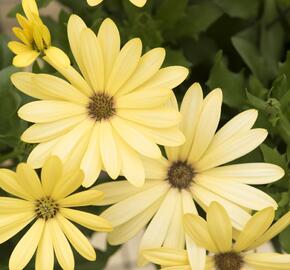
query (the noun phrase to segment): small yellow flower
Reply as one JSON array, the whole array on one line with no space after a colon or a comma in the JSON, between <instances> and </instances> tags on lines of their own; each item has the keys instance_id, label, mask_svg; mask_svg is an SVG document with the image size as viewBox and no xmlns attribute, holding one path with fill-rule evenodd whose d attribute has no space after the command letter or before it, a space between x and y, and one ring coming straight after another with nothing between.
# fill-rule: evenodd
<instances>
[{"instance_id":1,"label":"small yellow flower","mask_svg":"<svg viewBox=\"0 0 290 270\"><path fill-rule=\"evenodd\" d=\"M167 104L173 94L172 89L181 83L187 77L188 71L185 67L175 66L160 68L165 58L165 50L161 48L152 49L142 56L142 42L137 37L129 41L121 48L119 32L113 21L109 19L104 20L97 35L87 27L80 17L72 14L68 23L68 36L71 49L81 71L82 75L71 66L66 67L58 65L54 59L44 58L58 70L70 83L58 77L46 74L37 74L22 72L14 74L11 78L14 85L21 91L31 96L43 100L30 102L19 109L18 114L22 119L36 123L25 131L21 138L27 143L39 143L29 155L28 162L35 168L41 167L45 159L51 155L56 155L64 162L74 164L81 167L85 174L84 186L88 187L94 183L98 177L101 170L105 170L112 178L116 178L121 174L136 186L142 186L145 178L144 167L141 160L141 156L146 156L152 158L161 158L161 152L157 144L163 145L176 146L184 143L184 137L177 126L181 118L180 112Z\"/></svg>"},{"instance_id":2,"label":"small yellow flower","mask_svg":"<svg viewBox=\"0 0 290 270\"><path fill-rule=\"evenodd\" d=\"M18 198L10 197L0 197L0 243L7 241L33 221L33 224L17 244L10 258L9 265L9 269L14 270L20 270L24 268L36 251L36 259L35 266L36 270L52 270L54 263L54 252L60 265L64 269L74 269L74 258L70 244L75 248L78 253L88 260L92 261L96 259L95 251L89 241L83 234L71 221L95 231L109 231L112 229L110 223L104 219L98 216L78 210L70 209L70 207L80 207L94 204L103 197L103 192L90 190L70 195L73 192L81 185L83 178L83 173L79 170L71 171L66 173L59 159L55 157L51 157L45 163L41 173L41 182L35 171L27 163L22 163L17 166L16 173L7 169L0 169L0 185L3 190Z\"/></svg>"},{"instance_id":3,"label":"small yellow flower","mask_svg":"<svg viewBox=\"0 0 290 270\"><path fill-rule=\"evenodd\" d=\"M13 65L17 67L25 67L30 65L41 55L46 55L47 57L57 59L61 64L66 65L70 64L68 57L59 49L55 47L51 46L51 37L50 32L46 25L44 25L39 15L37 6L35 0L22 0L22 6L26 17L22 16L21 14L17 14L16 17L20 26L21 27L15 27L12 29L15 35L21 42L15 41L8 42L8 46L12 52L16 54L13 60Z\"/></svg>"},{"instance_id":4,"label":"small yellow flower","mask_svg":"<svg viewBox=\"0 0 290 270\"><path fill-rule=\"evenodd\" d=\"M146 182L141 189L135 189L123 181L98 185L97 188L105 193L105 197L101 204L114 204L103 212L102 216L111 221L115 229L108 237L110 244L122 244L139 232L149 223L141 240L140 249L164 246L169 247L182 248L186 245L193 265L197 265L196 260L205 256L205 252L198 248L195 243L189 240L183 229L182 222L182 216L186 213L197 213L195 202L206 211L212 201L218 201L226 208L233 222L234 227L241 231L251 216L248 209L260 210L267 207L277 208L277 203L267 194L247 184L257 185L269 183L276 181L285 175L283 169L276 165L264 163L226 164L250 152L263 142L267 135L267 131L259 128L252 128L257 117L257 110L247 110L237 115L217 131L220 118L222 101L222 91L218 89L213 90L204 99L202 90L199 84L194 84L187 92L182 102L180 110L183 116L180 126L187 140L183 145L176 147L165 147L167 158L156 160L144 158ZM178 103L173 100L172 102L176 108Z\"/></svg>"},{"instance_id":5,"label":"small yellow flower","mask_svg":"<svg viewBox=\"0 0 290 270\"><path fill-rule=\"evenodd\" d=\"M200 246L205 248L210 252L206 260L206 264L205 268L191 267L189 264L188 256L185 250L178 250L167 248L151 249L143 251L143 255L150 261L163 266L163 270L231 270L266 270L264 269L275 270L290 269L290 254L268 253L253 253L252 250L275 237L290 224L290 211L279 220L271 226L273 221L275 212L273 208L266 208L256 213L248 222L243 230L235 238L233 242L233 230L230 218L224 208L218 202L212 202L207 213L207 221L196 215L189 214L185 215L184 220L185 229L193 241L194 241Z\"/></svg>"},{"instance_id":6,"label":"small yellow flower","mask_svg":"<svg viewBox=\"0 0 290 270\"><path fill-rule=\"evenodd\" d=\"M142 7L146 4L147 0L128 0L136 6L138 7ZM87 3L91 6L95 6L101 3L102 2L104 1L102 0L87 0Z\"/></svg>"}]
</instances>

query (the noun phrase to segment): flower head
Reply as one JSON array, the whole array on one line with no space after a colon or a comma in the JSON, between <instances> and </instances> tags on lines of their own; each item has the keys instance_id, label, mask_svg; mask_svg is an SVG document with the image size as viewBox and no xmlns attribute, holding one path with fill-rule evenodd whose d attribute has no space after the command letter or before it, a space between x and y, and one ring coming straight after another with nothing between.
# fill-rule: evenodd
<instances>
[{"instance_id":1,"label":"flower head","mask_svg":"<svg viewBox=\"0 0 290 270\"><path fill-rule=\"evenodd\" d=\"M118 244L125 242L136 234L149 223L141 240L140 249L164 246L166 247L183 248L185 241L192 265L197 265L197 260L202 270L202 256L205 256L205 251L199 248L184 232L182 222L182 216L186 213L197 213L194 201L206 210L212 201L217 201L225 207L229 214L235 228L241 230L251 217L249 209L260 210L266 207L276 208L277 204L270 196L248 184L256 185L270 183L279 179L284 175L284 171L278 166L265 163L254 163L227 165L221 166L238 158L250 152L265 140L267 133L265 129L252 129L258 113L254 110L249 110L239 114L227 123L216 132L220 118L222 99L222 91L218 89L213 90L204 99L202 90L198 84L194 84L186 93L181 105L181 112L183 116L180 126L186 138L186 142L180 147L165 147L167 157L159 160L144 159L146 180L144 187L140 189L135 189L122 181L113 183L108 183L96 186L106 194L102 204L115 204L103 212L102 216L111 221L115 229L108 237L109 243ZM176 107L177 102L172 102Z\"/></svg>"},{"instance_id":2,"label":"flower head","mask_svg":"<svg viewBox=\"0 0 290 270\"><path fill-rule=\"evenodd\" d=\"M39 143L30 154L28 161L35 168L41 167L45 158L51 155L55 155L67 162L73 162L83 170L85 174L84 186L89 186L94 183L102 169L107 171L111 177L115 178L121 174L135 185L140 186L144 183L144 168L140 157L161 158L161 152L157 144L175 146L184 142L184 137L177 127L181 117L178 110L167 105L173 93L171 89L182 83L189 72L186 68L175 66L160 69L165 57L165 49L157 48L149 51L141 57L142 44L139 38L129 40L120 51L120 38L117 26L108 18L102 23L97 37L78 16L72 15L68 23L68 35L71 48L83 76L78 73L72 66L66 67L59 65L52 59L44 58L51 64L70 82L48 74L17 73L12 76L12 81L18 89L29 95L42 100L29 103L23 106L18 112L20 117L28 121L36 123L26 130L22 136L22 140L31 143Z\"/></svg>"},{"instance_id":3,"label":"flower head","mask_svg":"<svg viewBox=\"0 0 290 270\"><path fill-rule=\"evenodd\" d=\"M142 7L146 4L147 0L129 0L131 3L138 7ZM101 3L102 2L104 1L102 0L87 0L87 3L91 6L95 6Z\"/></svg>"},{"instance_id":4,"label":"flower head","mask_svg":"<svg viewBox=\"0 0 290 270\"><path fill-rule=\"evenodd\" d=\"M41 182L35 171L27 163L22 163L17 166L16 173L7 169L0 169L0 187L15 197L0 197L0 243L3 243L15 235L33 221L34 222L18 243L11 255L9 263L9 269L23 269L31 259L36 251L36 259L35 266L36 270L53 269L54 261L54 252L60 265L64 269L74 269L74 258L70 244L75 248L77 252L85 258L91 261L96 259L95 251L88 240L83 234L71 221L95 231L111 231L112 228L109 222L98 216L78 210L71 209L71 207L80 207L94 204L103 198L103 193L96 190L89 190L69 195L82 185L83 173L79 170L72 171L68 174L63 170L63 166L59 159L55 157L51 157L45 163L41 172Z\"/></svg>"},{"instance_id":5,"label":"flower head","mask_svg":"<svg viewBox=\"0 0 290 270\"><path fill-rule=\"evenodd\" d=\"M274 253L254 253L250 251L275 237L290 224L290 211L271 226L274 218L274 209L270 207L257 212L248 222L245 227L236 238L233 242L233 230L230 218L224 208L218 202L212 202L208 209L207 216L207 221L197 215L187 214L184 219L185 230L191 238L194 241L200 246L204 247L210 252L206 260L206 270L236 270L251 269L255 270L266 269L278 270L285 269L290 269L290 255ZM142 251L143 255L149 260L164 267L161 269L182 270L199 269L190 266L187 253L183 250L179 250L163 248Z\"/></svg>"},{"instance_id":6,"label":"flower head","mask_svg":"<svg viewBox=\"0 0 290 270\"><path fill-rule=\"evenodd\" d=\"M17 14L16 17L20 27L14 27L13 31L15 35L21 42L15 41L8 42L8 46L12 52L16 54L13 60L13 65L17 67L25 67L30 65L41 55L47 55L48 58L52 57L58 59L59 62L64 65L69 65L70 62L67 56L59 49L51 45L51 35L49 30L45 24L41 20L35 0L22 0L22 6L26 17L22 16L21 14Z\"/></svg>"}]
</instances>

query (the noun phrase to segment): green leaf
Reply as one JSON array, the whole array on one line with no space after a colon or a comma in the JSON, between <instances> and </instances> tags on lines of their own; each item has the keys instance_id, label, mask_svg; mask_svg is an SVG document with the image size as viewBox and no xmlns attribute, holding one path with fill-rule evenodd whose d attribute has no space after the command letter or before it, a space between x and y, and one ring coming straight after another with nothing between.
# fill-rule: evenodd
<instances>
[{"instance_id":1,"label":"green leaf","mask_svg":"<svg viewBox=\"0 0 290 270\"><path fill-rule=\"evenodd\" d=\"M290 253L290 226L289 226L279 235L279 239L283 249L285 251L288 253Z\"/></svg>"},{"instance_id":2,"label":"green leaf","mask_svg":"<svg viewBox=\"0 0 290 270\"><path fill-rule=\"evenodd\" d=\"M245 79L243 73L235 73L231 72L225 64L223 60L223 56L221 50L215 57L214 65L210 72L209 78L206 84L212 89L219 87L223 90L223 102L231 107L238 108L245 104L246 99L245 90L246 84Z\"/></svg>"},{"instance_id":3,"label":"green leaf","mask_svg":"<svg viewBox=\"0 0 290 270\"><path fill-rule=\"evenodd\" d=\"M167 66L178 65L183 66L188 68L192 65L191 64L186 58L182 50L175 50L168 48L166 48L166 56L165 61L163 65L163 66Z\"/></svg>"},{"instance_id":4,"label":"green leaf","mask_svg":"<svg viewBox=\"0 0 290 270\"><path fill-rule=\"evenodd\" d=\"M0 70L10 65L12 61L13 56L12 52L8 49L7 45L10 39L6 36L4 35L0 35Z\"/></svg>"}]
</instances>

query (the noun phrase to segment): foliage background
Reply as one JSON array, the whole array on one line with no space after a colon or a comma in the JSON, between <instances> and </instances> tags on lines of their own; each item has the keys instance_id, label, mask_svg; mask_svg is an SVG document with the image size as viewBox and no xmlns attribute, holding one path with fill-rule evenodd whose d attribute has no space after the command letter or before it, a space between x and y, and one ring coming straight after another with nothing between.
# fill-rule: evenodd
<instances>
[{"instance_id":1,"label":"foliage background","mask_svg":"<svg viewBox=\"0 0 290 270\"><path fill-rule=\"evenodd\" d=\"M175 91L180 102L188 86L197 81L201 83L206 92L216 87L222 87L224 95L224 100L221 125L238 113L248 108L255 108L259 110L259 117L255 127L263 127L268 129L269 135L265 143L260 148L238 161L248 162L263 161L277 164L285 169L285 177L278 182L261 187L265 191L275 198L279 205L276 218L290 210L290 45L290 0L149 0L145 7L141 9L135 7L126 0L105 0L100 6L93 8L89 7L85 0L57 0L64 6L57 21L49 17L42 17L53 35L53 43L69 53L72 61L66 34L66 25L70 14L75 13L81 16L95 32L104 18L109 17L116 22L120 30L123 43L134 37L140 37L143 42L143 52L158 46L166 47L167 55L165 65L182 65L191 69L190 75L184 84ZM8 37L0 34L0 162L1 166L13 168L20 162L25 160L33 146L21 142L19 137L28 124L17 117L17 109L30 99L13 88L9 76L17 69L11 66L12 55L7 48ZM103 269L107 260L118 248L109 247L108 251L99 254L97 263L86 263L81 258L77 259L77 269ZM0 269L7 269L7 259L20 235L0 247ZM273 241L277 250L283 249L290 254L290 226ZM32 69L37 73L43 72L54 73L55 71L48 66L35 63ZM14 17L16 12L22 13L20 3L7 15ZM39 7L48 5L52 0L37 0ZM33 269L33 263L26 269ZM91 211L102 211L95 208Z\"/></svg>"}]
</instances>

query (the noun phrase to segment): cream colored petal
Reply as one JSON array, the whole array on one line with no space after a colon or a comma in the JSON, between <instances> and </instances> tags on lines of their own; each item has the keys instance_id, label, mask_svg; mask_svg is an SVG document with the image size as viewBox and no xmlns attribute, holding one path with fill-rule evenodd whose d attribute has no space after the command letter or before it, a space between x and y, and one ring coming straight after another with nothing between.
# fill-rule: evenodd
<instances>
[{"instance_id":1,"label":"cream colored petal","mask_svg":"<svg viewBox=\"0 0 290 270\"><path fill-rule=\"evenodd\" d=\"M124 175L129 182L137 187L142 187L145 181L145 173L143 164L140 158L140 155L133 149L119 136L115 132L115 137L121 161L121 174Z\"/></svg>"},{"instance_id":2,"label":"cream colored petal","mask_svg":"<svg viewBox=\"0 0 290 270\"><path fill-rule=\"evenodd\" d=\"M155 213L156 213L160 206L164 197L161 197L146 209L141 212L141 213L137 215L127 222L119 226L115 227L113 231L108 234L108 242L112 245L117 245L125 243L137 235L149 222Z\"/></svg>"},{"instance_id":3,"label":"cream colored petal","mask_svg":"<svg viewBox=\"0 0 290 270\"><path fill-rule=\"evenodd\" d=\"M53 148L51 152L51 155L55 155L59 157L62 161L64 163L69 157L74 149L85 137L90 135L92 131L94 124L94 122L90 120L85 120L76 126L69 132L62 137L56 144Z\"/></svg>"},{"instance_id":4,"label":"cream colored petal","mask_svg":"<svg viewBox=\"0 0 290 270\"><path fill-rule=\"evenodd\" d=\"M109 222L105 219L99 216L81 211L72 209L65 208L61 208L60 211L63 216L72 221L92 230L97 231L104 232L108 232L112 231L112 226L110 222Z\"/></svg>"},{"instance_id":5,"label":"cream colored petal","mask_svg":"<svg viewBox=\"0 0 290 270\"><path fill-rule=\"evenodd\" d=\"M243 207L256 210L260 210L270 206L274 207L276 209L278 206L275 200L270 196L264 192L260 190L245 184L240 183L229 180L225 180L222 178L213 177L209 176L204 176L203 174L199 174L195 179L195 183L209 190L230 201Z\"/></svg>"},{"instance_id":6,"label":"cream colored petal","mask_svg":"<svg viewBox=\"0 0 290 270\"><path fill-rule=\"evenodd\" d=\"M142 251L142 255L149 261L159 265L166 266L179 266L186 265L188 262L188 258L186 250L181 249L169 248L161 247L163 248L160 248L146 249Z\"/></svg>"},{"instance_id":7,"label":"cream colored petal","mask_svg":"<svg viewBox=\"0 0 290 270\"><path fill-rule=\"evenodd\" d=\"M146 179L150 179L163 180L167 178L167 174L169 166L170 166L170 162L166 159L162 157L161 159L151 159L144 157L143 156L142 161L144 166Z\"/></svg>"},{"instance_id":8,"label":"cream colored petal","mask_svg":"<svg viewBox=\"0 0 290 270\"><path fill-rule=\"evenodd\" d=\"M74 169L76 170L71 171L71 173L64 173L61 179L55 185L51 195L55 200L59 200L64 198L76 190L76 189L80 187L84 176L82 171L80 170Z\"/></svg>"},{"instance_id":9,"label":"cream colored petal","mask_svg":"<svg viewBox=\"0 0 290 270\"><path fill-rule=\"evenodd\" d=\"M53 46L51 46L43 52L45 53L47 59L53 59L53 61L57 61L58 65L65 67L69 67L70 65L70 60L66 54L65 52L58 48Z\"/></svg>"},{"instance_id":10,"label":"cream colored petal","mask_svg":"<svg viewBox=\"0 0 290 270\"><path fill-rule=\"evenodd\" d=\"M197 162L195 166L197 170L202 171L207 170L234 160L250 152L260 145L267 137L267 131L264 129L253 129L236 135L229 139L212 150L202 157L202 159Z\"/></svg>"},{"instance_id":11,"label":"cream colored petal","mask_svg":"<svg viewBox=\"0 0 290 270\"><path fill-rule=\"evenodd\" d=\"M246 163L244 164L236 164L218 167L202 172L202 175L207 176L214 177L222 179L245 184L251 184L255 185L272 183L272 182L276 181L284 176L285 172L282 168L276 165L267 163Z\"/></svg>"},{"instance_id":12,"label":"cream colored petal","mask_svg":"<svg viewBox=\"0 0 290 270\"><path fill-rule=\"evenodd\" d=\"M16 177L16 173L10 170L6 169L2 168L4 169L0 169L0 183L1 189L5 190L6 192L11 194L17 197L28 200L32 199L32 197L28 194L21 188L17 182Z\"/></svg>"},{"instance_id":13,"label":"cream colored petal","mask_svg":"<svg viewBox=\"0 0 290 270\"><path fill-rule=\"evenodd\" d=\"M189 265L183 265L181 266L176 266L161 268L161 270L192 270L191 266Z\"/></svg>"},{"instance_id":14,"label":"cream colored petal","mask_svg":"<svg viewBox=\"0 0 290 270\"><path fill-rule=\"evenodd\" d=\"M53 147L54 147L59 140L61 140L62 137L58 137L58 138L51 140L47 142L41 143L34 147L32 151L30 153L28 157L27 162L29 164L34 168L38 168L42 167L46 159L49 157Z\"/></svg>"},{"instance_id":15,"label":"cream colored petal","mask_svg":"<svg viewBox=\"0 0 290 270\"><path fill-rule=\"evenodd\" d=\"M162 48L156 48L149 51L141 57L141 58L134 72L127 82L122 87L118 92L116 96L123 95L132 91L147 81L154 75L155 75L160 68L165 58L165 50Z\"/></svg>"},{"instance_id":16,"label":"cream colored petal","mask_svg":"<svg viewBox=\"0 0 290 270\"><path fill-rule=\"evenodd\" d=\"M166 237L175 208L177 201L177 195L178 191L174 189L170 189L166 195L159 209L149 224L143 236L139 247L140 247L139 265L144 263L142 255L142 250L146 249L157 248L161 247Z\"/></svg>"},{"instance_id":17,"label":"cream colored petal","mask_svg":"<svg viewBox=\"0 0 290 270\"><path fill-rule=\"evenodd\" d=\"M95 251L93 247L86 236L74 225L69 221L61 215L57 215L56 219L57 219L58 222L60 227L66 236L69 241L79 254L85 258L90 261L94 261L96 259L96 255Z\"/></svg>"},{"instance_id":18,"label":"cream colored petal","mask_svg":"<svg viewBox=\"0 0 290 270\"><path fill-rule=\"evenodd\" d=\"M272 223L274 219L275 211L272 207L268 207L256 213L249 221L246 225L245 227L239 235L233 247L235 251L239 252L244 250L248 248L256 240L261 236L263 235L265 231L269 228Z\"/></svg>"},{"instance_id":19,"label":"cream colored petal","mask_svg":"<svg viewBox=\"0 0 290 270\"><path fill-rule=\"evenodd\" d=\"M203 94L201 86L197 83L194 83L187 91L183 99L181 106L180 111L183 117L180 126L181 131L184 133L186 140L184 144L180 146L179 151L178 157L183 160L187 159L195 136L196 130L197 125L199 120L203 102Z\"/></svg>"},{"instance_id":20,"label":"cream colored petal","mask_svg":"<svg viewBox=\"0 0 290 270\"><path fill-rule=\"evenodd\" d=\"M142 192L132 196L110 207L103 212L101 216L107 219L112 223L114 227L119 226L133 218L144 210L151 205L168 191L169 185L163 182L153 187Z\"/></svg>"},{"instance_id":21,"label":"cream colored petal","mask_svg":"<svg viewBox=\"0 0 290 270\"><path fill-rule=\"evenodd\" d=\"M110 205L124 200L128 198L133 195L135 195L141 192L161 183L161 181L148 181L150 180L146 181L142 187L135 187L127 181L118 181L110 182L98 185L93 188L104 193L104 198L103 200L96 203L96 205Z\"/></svg>"},{"instance_id":22,"label":"cream colored petal","mask_svg":"<svg viewBox=\"0 0 290 270\"><path fill-rule=\"evenodd\" d=\"M181 115L177 111L170 109L158 108L147 110L142 110L141 108L137 110L121 109L117 110L117 115L122 118L131 121L135 122L139 124L151 127L160 128L166 128L170 127L175 126L179 123L181 119Z\"/></svg>"},{"instance_id":23,"label":"cream colored petal","mask_svg":"<svg viewBox=\"0 0 290 270\"><path fill-rule=\"evenodd\" d=\"M215 89L204 99L201 112L200 113L199 120L196 126L196 131L190 152L188 158L189 161L193 163L197 162L203 155L206 151L212 140L217 129L220 118L222 101L222 91L219 89Z\"/></svg>"},{"instance_id":24,"label":"cream colored petal","mask_svg":"<svg viewBox=\"0 0 290 270\"><path fill-rule=\"evenodd\" d=\"M164 247L169 248L183 249L185 244L185 235L183 225L183 218L182 197L181 192L177 191L176 194L177 199L173 215L168 229L166 237L163 244Z\"/></svg>"},{"instance_id":25,"label":"cream colored petal","mask_svg":"<svg viewBox=\"0 0 290 270\"><path fill-rule=\"evenodd\" d=\"M74 116L84 114L86 113L86 107L78 105L68 102L62 101L58 101L44 100L42 101L34 101L26 104L19 109L18 112L19 117L25 120L30 122L41 123L45 123L55 121Z\"/></svg>"},{"instance_id":26,"label":"cream colored petal","mask_svg":"<svg viewBox=\"0 0 290 270\"><path fill-rule=\"evenodd\" d=\"M119 54L120 50L120 37L118 29L114 22L111 19L107 18L102 23L99 29L98 36L99 39L101 44L103 55L105 70L105 81L107 82L110 76L115 62Z\"/></svg>"},{"instance_id":27,"label":"cream colored petal","mask_svg":"<svg viewBox=\"0 0 290 270\"><path fill-rule=\"evenodd\" d=\"M17 182L22 189L26 191L29 195L35 199L38 199L43 197L44 196L44 192L39 178L37 174L29 164L25 163L21 163L17 165L16 174L16 178Z\"/></svg>"},{"instance_id":28,"label":"cream colored petal","mask_svg":"<svg viewBox=\"0 0 290 270\"><path fill-rule=\"evenodd\" d=\"M35 266L35 270L53 270L54 266L54 254L52 240L51 238L49 229L47 225L45 224L43 231L43 233L41 239L40 239L36 255Z\"/></svg>"},{"instance_id":29,"label":"cream colored petal","mask_svg":"<svg viewBox=\"0 0 290 270\"><path fill-rule=\"evenodd\" d=\"M44 219L38 219L32 226L25 234L18 243L14 249L10 257L9 262L9 269L23 269L28 263L30 261L36 250L44 229L45 221Z\"/></svg>"},{"instance_id":30,"label":"cream colored petal","mask_svg":"<svg viewBox=\"0 0 290 270\"><path fill-rule=\"evenodd\" d=\"M111 178L116 179L120 173L121 165L120 155L118 151L117 144L112 126L109 121L102 121L102 122L100 126L100 133L99 144L102 161L103 164L106 171L107 171Z\"/></svg>"},{"instance_id":31,"label":"cream colored petal","mask_svg":"<svg viewBox=\"0 0 290 270\"><path fill-rule=\"evenodd\" d=\"M267 268L274 270L285 270L290 269L290 254L269 253L255 253L251 254L246 254L245 257L245 262L251 266L255 269L257 267L263 269Z\"/></svg>"},{"instance_id":32,"label":"cream colored petal","mask_svg":"<svg viewBox=\"0 0 290 270\"><path fill-rule=\"evenodd\" d=\"M94 32L90 28L86 28L82 30L80 37L82 41L80 44L80 51L82 62L84 65L85 70L85 74L87 74L87 79L90 83L91 86L96 92L104 90L104 63L101 45Z\"/></svg>"},{"instance_id":33,"label":"cream colored petal","mask_svg":"<svg viewBox=\"0 0 290 270\"><path fill-rule=\"evenodd\" d=\"M209 207L207 211L207 219L208 229L212 239L220 252L228 252L231 250L232 246L232 226L231 221L226 211L220 204L216 202L212 202Z\"/></svg>"},{"instance_id":34,"label":"cream colored petal","mask_svg":"<svg viewBox=\"0 0 290 270\"><path fill-rule=\"evenodd\" d=\"M99 140L100 136L100 124L96 122L91 133L88 145L81 162L80 168L82 169L85 175L85 177L84 181L82 185L85 187L90 187L97 179L100 173L102 165Z\"/></svg>"},{"instance_id":35,"label":"cream colored petal","mask_svg":"<svg viewBox=\"0 0 290 270\"><path fill-rule=\"evenodd\" d=\"M146 4L147 0L131 0L129 1L138 7L142 7Z\"/></svg>"},{"instance_id":36,"label":"cream colored petal","mask_svg":"<svg viewBox=\"0 0 290 270\"><path fill-rule=\"evenodd\" d=\"M140 59L142 51L142 43L140 39L136 38L127 42L121 50L115 62L108 80L106 87L106 91L109 95L114 96L115 94L124 84L130 77L132 75L136 68Z\"/></svg>"},{"instance_id":37,"label":"cream colored petal","mask_svg":"<svg viewBox=\"0 0 290 270\"><path fill-rule=\"evenodd\" d=\"M186 214L184 217L184 228L186 232L195 243L200 247L205 248L211 252L218 252L219 250L217 246L211 236L209 230L207 222L205 220L198 216L193 214Z\"/></svg>"},{"instance_id":38,"label":"cream colored petal","mask_svg":"<svg viewBox=\"0 0 290 270\"><path fill-rule=\"evenodd\" d=\"M115 106L118 110L118 108L125 109L149 109L157 107L162 105L166 103L170 97L172 91L169 89L151 88L153 89L147 89L146 91L142 90L132 92L128 94L119 96L120 97L116 98L116 104Z\"/></svg>"},{"instance_id":39,"label":"cream colored petal","mask_svg":"<svg viewBox=\"0 0 290 270\"><path fill-rule=\"evenodd\" d=\"M60 265L63 269L67 269L70 270L74 269L75 264L74 259L73 253L69 243L62 230L57 220L55 219L50 219L47 223L48 228L50 233L50 236L52 240L54 251L57 259Z\"/></svg>"},{"instance_id":40,"label":"cream colored petal","mask_svg":"<svg viewBox=\"0 0 290 270\"><path fill-rule=\"evenodd\" d=\"M146 91L146 89L158 89L156 88L165 89L172 89L174 88L184 81L188 74L188 69L185 68L180 66L172 66L164 68L163 68L158 71L152 78L136 89L136 91Z\"/></svg>"},{"instance_id":41,"label":"cream colored petal","mask_svg":"<svg viewBox=\"0 0 290 270\"><path fill-rule=\"evenodd\" d=\"M141 133L137 130L133 128L130 126L130 122L124 120L118 117L115 117L111 122L114 128L125 141L133 148L141 154L148 157L157 159L161 157L161 152L157 145L152 141L146 137Z\"/></svg>"},{"instance_id":42,"label":"cream colored petal","mask_svg":"<svg viewBox=\"0 0 290 270\"><path fill-rule=\"evenodd\" d=\"M211 202L216 201L222 205L226 210L230 217L233 225L236 229L241 230L249 220L251 216L250 214L241 207L233 203L202 187L196 184L193 184L192 188L191 186L191 191L194 199L201 207L205 207L207 208L210 204Z\"/></svg>"},{"instance_id":43,"label":"cream colored petal","mask_svg":"<svg viewBox=\"0 0 290 270\"><path fill-rule=\"evenodd\" d=\"M52 75L46 74L36 74L31 78L31 83L35 89L40 92L40 94L44 93L50 97L49 99L60 100L66 101L78 104L85 105L88 103L88 97L85 95L80 91L69 83L62 79Z\"/></svg>"},{"instance_id":44,"label":"cream colored petal","mask_svg":"<svg viewBox=\"0 0 290 270\"><path fill-rule=\"evenodd\" d=\"M97 203L99 201L101 201L104 195L103 192L101 192L97 190L87 190L77 193L76 193L58 201L58 204L62 207L78 207L82 206L93 205Z\"/></svg>"},{"instance_id":45,"label":"cream colored petal","mask_svg":"<svg viewBox=\"0 0 290 270\"><path fill-rule=\"evenodd\" d=\"M87 3L91 6L95 6L101 3L103 0L87 0Z\"/></svg>"},{"instance_id":46,"label":"cream colored petal","mask_svg":"<svg viewBox=\"0 0 290 270\"><path fill-rule=\"evenodd\" d=\"M33 143L46 142L54 139L66 134L82 121L83 121L88 117L84 114L76 116L75 116L48 123L38 123L31 126L27 129L24 132L21 136L21 140L22 140L29 143Z\"/></svg>"},{"instance_id":47,"label":"cream colored petal","mask_svg":"<svg viewBox=\"0 0 290 270\"><path fill-rule=\"evenodd\" d=\"M256 239L254 243L247 248L248 249L253 249L272 239L276 236L282 231L290 225L290 211L287 213L276 222L262 235L257 239Z\"/></svg>"},{"instance_id":48,"label":"cream colored petal","mask_svg":"<svg viewBox=\"0 0 290 270\"><path fill-rule=\"evenodd\" d=\"M225 142L225 141L238 134L250 130L253 126L257 118L258 114L257 110L251 109L250 109L239 114L233 118L228 122L216 133L208 150L209 152L210 150L215 148L219 145Z\"/></svg>"},{"instance_id":49,"label":"cream colored petal","mask_svg":"<svg viewBox=\"0 0 290 270\"><path fill-rule=\"evenodd\" d=\"M39 52L33 50L29 50L29 51L22 52L21 54L16 55L13 59L13 65L17 67L26 67L31 65L37 58L40 54Z\"/></svg>"},{"instance_id":50,"label":"cream colored petal","mask_svg":"<svg viewBox=\"0 0 290 270\"><path fill-rule=\"evenodd\" d=\"M35 207L34 206L33 202L19 199L8 197L0 197L0 214L19 214L23 212L30 212L32 213Z\"/></svg>"},{"instance_id":51,"label":"cream colored petal","mask_svg":"<svg viewBox=\"0 0 290 270\"><path fill-rule=\"evenodd\" d=\"M30 51L31 49L30 47L20 42L14 41L10 41L9 43L8 41L8 46L11 51L16 54L19 54Z\"/></svg>"}]
</instances>

